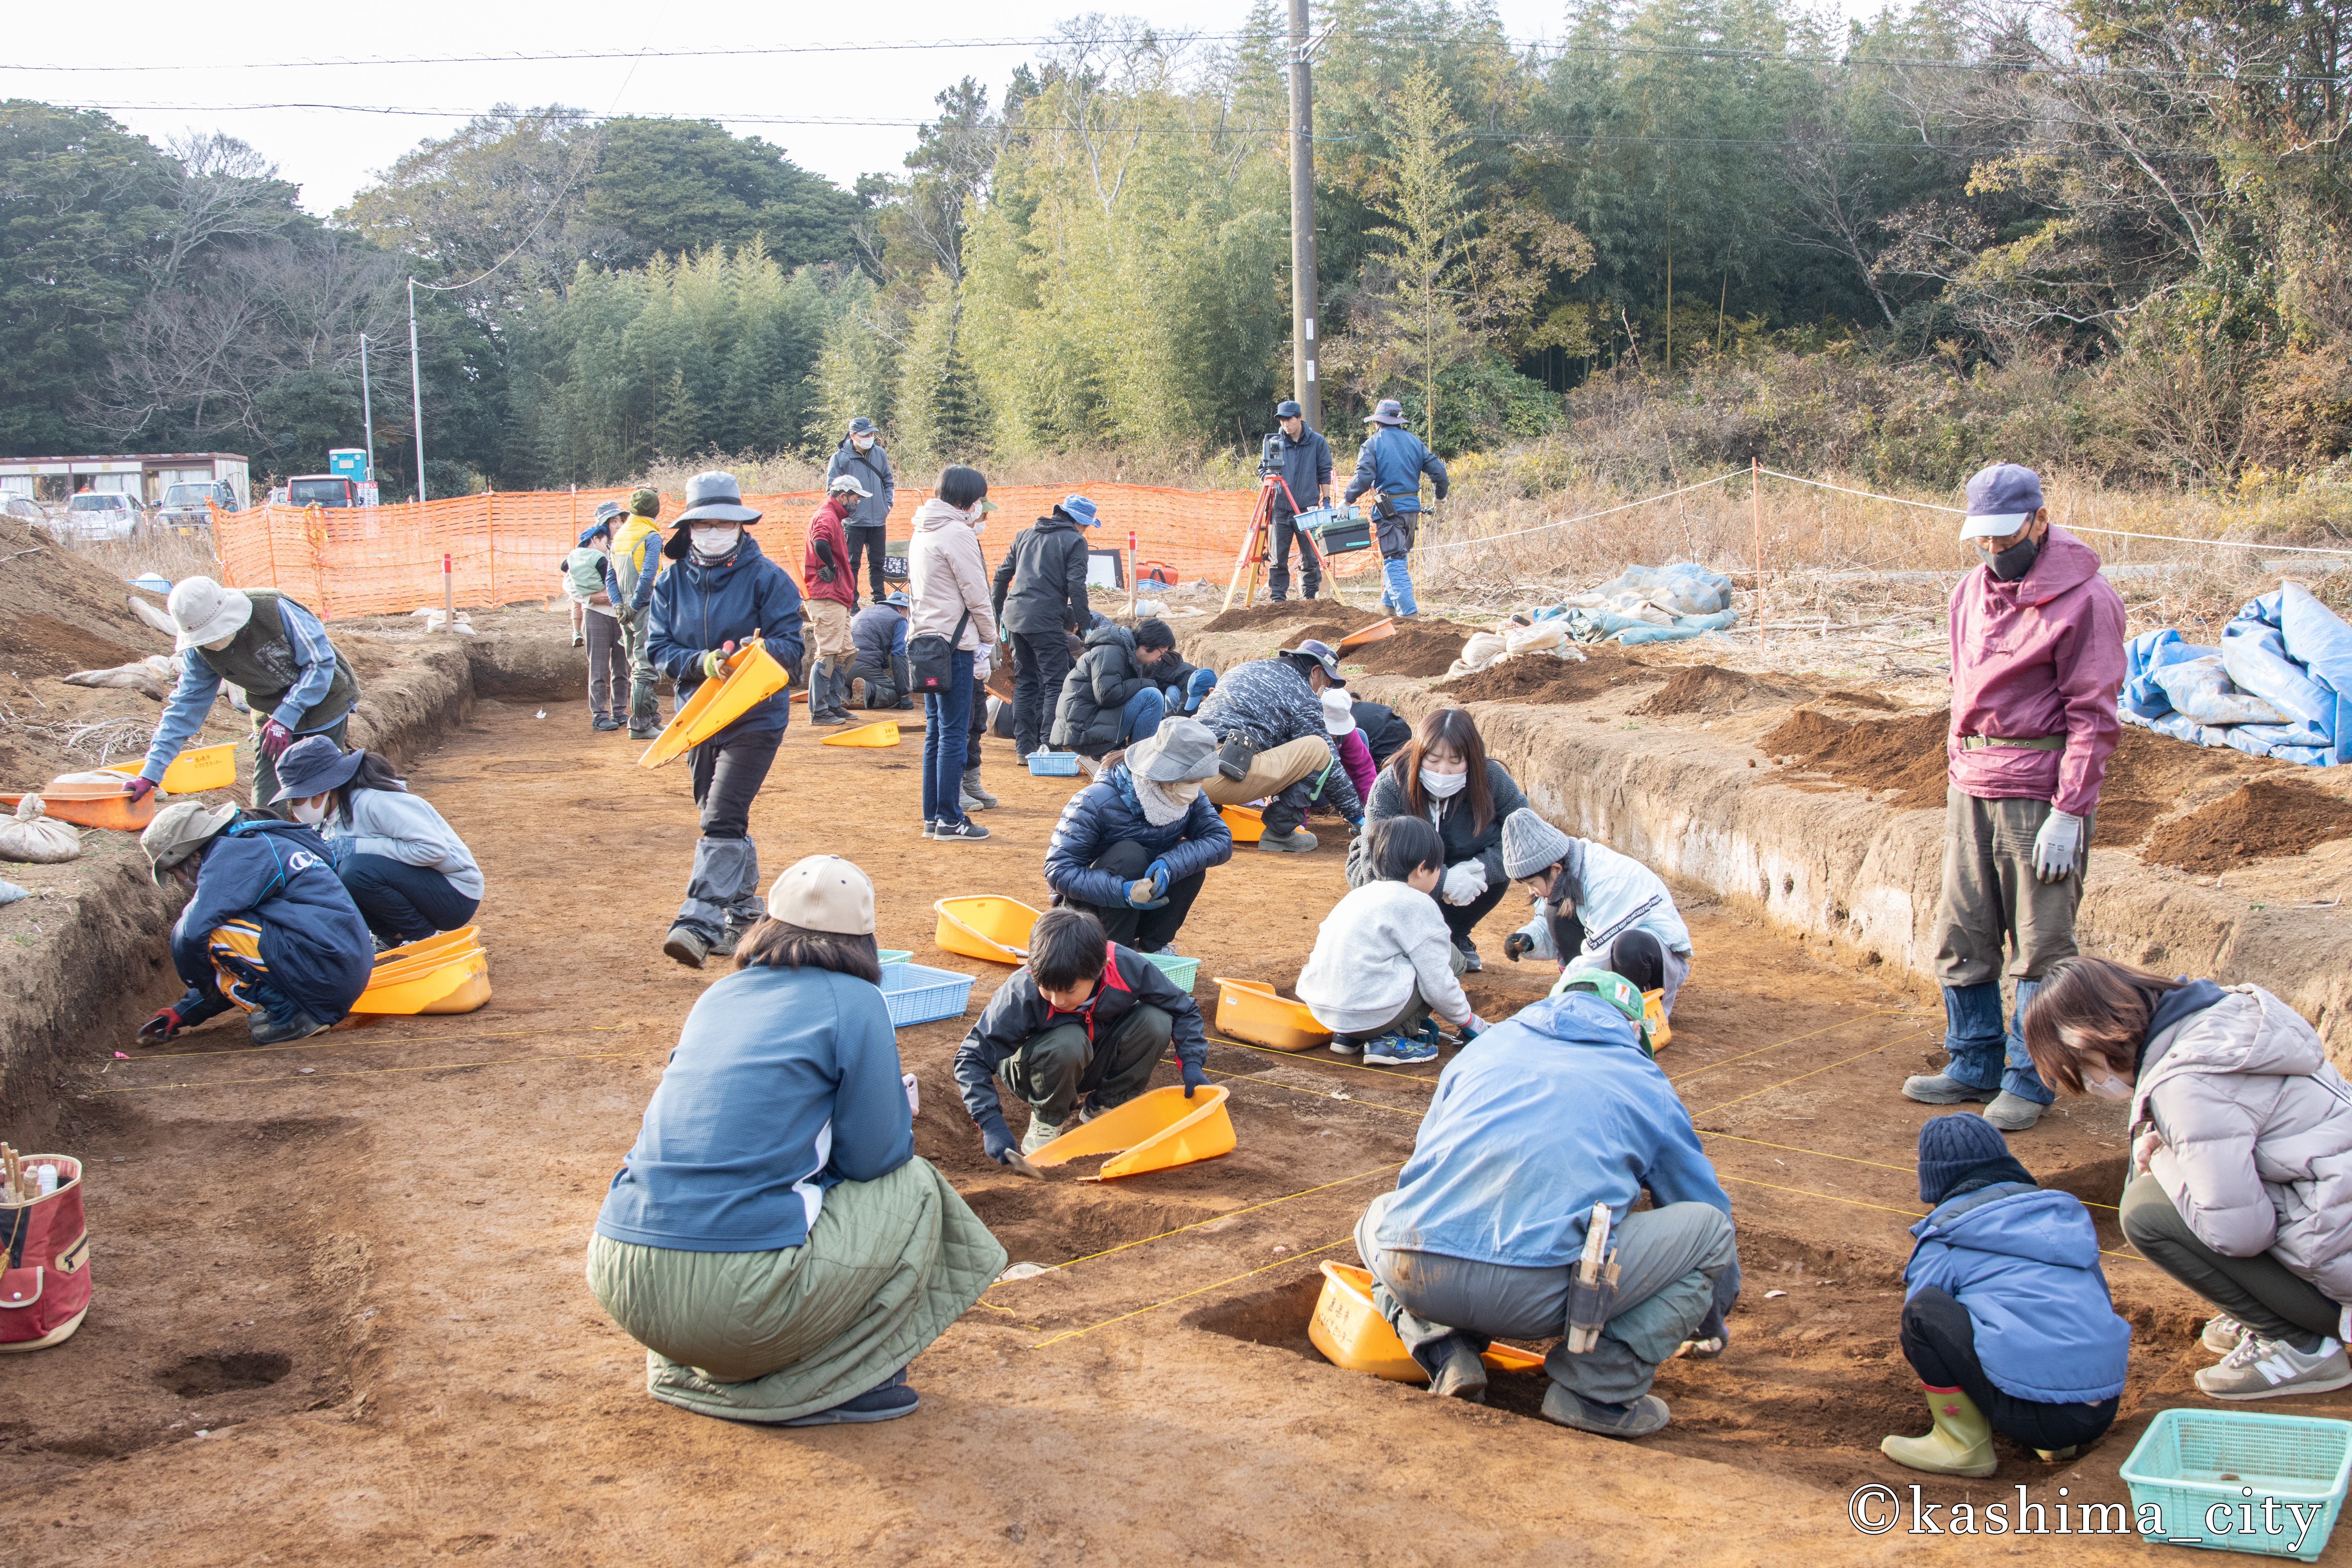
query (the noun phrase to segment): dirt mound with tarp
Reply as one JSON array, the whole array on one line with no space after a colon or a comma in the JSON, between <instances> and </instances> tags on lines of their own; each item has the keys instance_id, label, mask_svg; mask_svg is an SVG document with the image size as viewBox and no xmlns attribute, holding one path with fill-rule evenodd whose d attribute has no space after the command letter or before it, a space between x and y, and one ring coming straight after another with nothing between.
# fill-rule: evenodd
<instances>
[{"instance_id":1,"label":"dirt mound with tarp","mask_svg":"<svg viewBox=\"0 0 2352 1568\"><path fill-rule=\"evenodd\" d=\"M2297 781L2261 779L2249 782L2217 803L2157 826L2142 858L2194 872L2219 873L2263 858L2302 854L2321 842L2352 836L2352 803Z\"/></svg>"},{"instance_id":2,"label":"dirt mound with tarp","mask_svg":"<svg viewBox=\"0 0 2352 1568\"><path fill-rule=\"evenodd\" d=\"M1631 711L1643 716L1697 715L1713 717L1807 700L1818 695L1813 687L1785 678L1756 675L1702 663L1677 670L1664 687Z\"/></svg>"}]
</instances>

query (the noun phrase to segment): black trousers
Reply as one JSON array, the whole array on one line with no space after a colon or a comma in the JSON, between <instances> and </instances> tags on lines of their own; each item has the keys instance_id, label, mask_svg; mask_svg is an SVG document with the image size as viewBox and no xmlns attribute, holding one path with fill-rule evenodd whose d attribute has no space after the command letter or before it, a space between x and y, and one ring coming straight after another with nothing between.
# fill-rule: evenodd
<instances>
[{"instance_id":1,"label":"black trousers","mask_svg":"<svg viewBox=\"0 0 2352 1568\"><path fill-rule=\"evenodd\" d=\"M745 734L725 734L693 748L689 754L693 798L699 810L701 836L708 838L740 839L747 837L750 807L767 777L784 733L782 730Z\"/></svg>"},{"instance_id":2,"label":"black trousers","mask_svg":"<svg viewBox=\"0 0 2352 1568\"><path fill-rule=\"evenodd\" d=\"M1024 758L1044 745L1050 734L1054 711L1071 663L1066 633L1058 628L1045 633L1011 633L1014 673L1013 725L1017 754Z\"/></svg>"},{"instance_id":3,"label":"black trousers","mask_svg":"<svg viewBox=\"0 0 2352 1568\"><path fill-rule=\"evenodd\" d=\"M990 728L985 689L976 682L971 709L964 760L965 776L970 778L978 773L982 764L982 742Z\"/></svg>"},{"instance_id":4,"label":"black trousers","mask_svg":"<svg viewBox=\"0 0 2352 1568\"><path fill-rule=\"evenodd\" d=\"M847 565L853 594L852 609L856 607L855 594L861 553L866 555L872 603L879 604L885 596L885 574L886 527L862 524L846 525L844 531L848 557Z\"/></svg>"},{"instance_id":5,"label":"black trousers","mask_svg":"<svg viewBox=\"0 0 2352 1568\"><path fill-rule=\"evenodd\" d=\"M1297 526L1295 515L1277 509L1271 522L1272 557L1269 583L1271 596L1277 601L1285 599L1290 585L1289 556L1295 538L1300 557L1303 598L1317 598L1321 582L1321 563L1309 533Z\"/></svg>"},{"instance_id":6,"label":"black trousers","mask_svg":"<svg viewBox=\"0 0 2352 1568\"><path fill-rule=\"evenodd\" d=\"M848 678L866 681L865 706L868 709L910 709L913 705L910 696L910 674L906 655L890 655L887 667L862 654L847 671Z\"/></svg>"},{"instance_id":7,"label":"black trousers","mask_svg":"<svg viewBox=\"0 0 2352 1568\"><path fill-rule=\"evenodd\" d=\"M1067 900L1068 906L1093 913L1100 921L1109 940L1141 952L1153 952L1171 943L1205 882L1205 870L1171 882L1165 892L1166 903L1159 909L1139 910L1122 901L1108 907ZM1139 880L1157 854L1132 840L1116 842L1093 862L1092 869L1110 872L1129 883Z\"/></svg>"},{"instance_id":8,"label":"black trousers","mask_svg":"<svg viewBox=\"0 0 2352 1568\"><path fill-rule=\"evenodd\" d=\"M2025 1447L2052 1450L2089 1444L2105 1433L2116 1418L2119 1401L2115 1396L2096 1403L2052 1404L2021 1398L2000 1390L1984 1372L1974 1347L1974 1323L1965 1307L1939 1288L1923 1288L1906 1303L1899 1324L1902 1350L1922 1382L1934 1388L1960 1388L1988 1417L1994 1428Z\"/></svg>"},{"instance_id":9,"label":"black trousers","mask_svg":"<svg viewBox=\"0 0 2352 1568\"><path fill-rule=\"evenodd\" d=\"M1440 909L1455 946L1466 952L1472 947L1472 933L1478 923L1496 909L1513 887L1507 881L1497 884L1490 881L1486 889L1468 904L1458 906L1440 900Z\"/></svg>"}]
</instances>

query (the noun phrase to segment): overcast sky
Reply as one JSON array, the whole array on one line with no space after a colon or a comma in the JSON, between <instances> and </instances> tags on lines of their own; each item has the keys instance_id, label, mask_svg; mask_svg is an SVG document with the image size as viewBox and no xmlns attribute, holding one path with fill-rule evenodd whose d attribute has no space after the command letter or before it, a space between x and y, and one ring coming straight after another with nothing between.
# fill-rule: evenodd
<instances>
[{"instance_id":1,"label":"overcast sky","mask_svg":"<svg viewBox=\"0 0 2352 1568\"><path fill-rule=\"evenodd\" d=\"M121 0L92 12L50 1L19 0L11 6L0 95L101 108L158 143L189 131L223 130L255 145L300 187L306 208L327 216L407 149L503 100L528 107L557 101L597 113L713 118L782 146L795 162L845 186L863 172L897 172L939 89L968 73L989 85L993 104L1014 66L1036 47L986 47L977 39L1039 40L1082 6L1057 0L998 0L987 6L928 0L845 6L592 0L498 5L456 0L415 0L395 6L241 0L208 6ZM1236 30L1247 16L1247 0L1149 4L1099 6L1168 28ZM1565 11L1560 0L1497 0L1515 40L1558 37ZM618 58L468 64L341 65L319 62L516 53L609 54ZM762 47L811 51L730 58L657 58L660 51ZM759 119L882 121L882 125L758 123ZM386 111L249 105L348 105Z\"/></svg>"}]
</instances>

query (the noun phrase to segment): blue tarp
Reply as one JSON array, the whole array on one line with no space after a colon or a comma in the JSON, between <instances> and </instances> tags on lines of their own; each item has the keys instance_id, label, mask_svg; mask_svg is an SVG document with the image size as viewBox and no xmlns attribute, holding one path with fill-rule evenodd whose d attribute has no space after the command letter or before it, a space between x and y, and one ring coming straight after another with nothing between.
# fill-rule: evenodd
<instances>
[{"instance_id":1,"label":"blue tarp","mask_svg":"<svg viewBox=\"0 0 2352 1568\"><path fill-rule=\"evenodd\" d=\"M2352 762L2352 627L2298 584L2289 582L2277 592L2251 600L2225 627L2219 650L2189 644L2169 628L2144 634L2126 646L2126 679L2119 697L2119 712L2124 721L2205 745L2225 745L2254 754L2319 767ZM2216 679L2211 669L2185 668L2217 657L2227 679ZM2240 716L2269 721L2262 704L2275 711L2278 721L2226 721Z\"/></svg>"},{"instance_id":2,"label":"blue tarp","mask_svg":"<svg viewBox=\"0 0 2352 1568\"><path fill-rule=\"evenodd\" d=\"M1685 640L1733 626L1738 618L1731 605L1731 580L1694 563L1681 562L1656 568L1631 564L1616 578L1570 601L1535 611L1534 621L1565 616L1572 641L1588 644L1613 640L1624 645ZM1633 612L1645 605L1674 618L1671 625L1662 625Z\"/></svg>"}]
</instances>

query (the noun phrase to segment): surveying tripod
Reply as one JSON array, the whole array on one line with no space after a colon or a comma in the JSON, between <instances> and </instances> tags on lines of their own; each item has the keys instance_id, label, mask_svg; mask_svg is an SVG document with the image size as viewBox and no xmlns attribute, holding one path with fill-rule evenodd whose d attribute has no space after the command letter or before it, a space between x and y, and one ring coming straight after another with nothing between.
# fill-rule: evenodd
<instances>
[{"instance_id":1,"label":"surveying tripod","mask_svg":"<svg viewBox=\"0 0 2352 1568\"><path fill-rule=\"evenodd\" d=\"M1267 563L1273 517L1272 500L1277 491L1288 500L1293 517L1302 511L1280 473L1265 474L1256 503L1237 555L1222 609L1232 609L1238 591L1244 606L1254 602L1261 568ZM1317 563L1335 602L1342 602L1337 576L1311 535L1302 529L1297 537L1306 558ZM1244 586L1244 569L1248 579Z\"/></svg>"}]
</instances>

